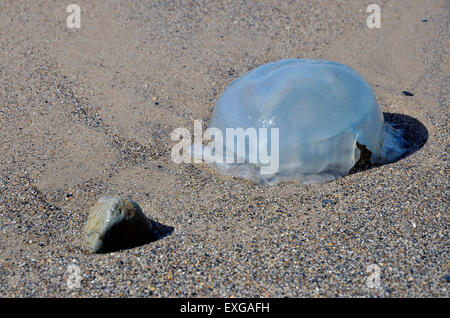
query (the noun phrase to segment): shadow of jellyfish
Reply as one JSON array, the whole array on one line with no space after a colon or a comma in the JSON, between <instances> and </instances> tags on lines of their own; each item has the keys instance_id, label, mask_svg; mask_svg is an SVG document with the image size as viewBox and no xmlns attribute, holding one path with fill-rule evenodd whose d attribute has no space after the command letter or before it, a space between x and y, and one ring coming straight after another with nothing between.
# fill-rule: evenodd
<instances>
[{"instance_id":1,"label":"shadow of jellyfish","mask_svg":"<svg viewBox=\"0 0 450 318\"><path fill-rule=\"evenodd\" d=\"M407 143L407 151L401 156L391 163L396 162L411 155L424 146L429 138L428 130L420 121L407 115L390 113L384 113L384 120L397 130L402 131L403 138ZM381 166L381 164L372 164L370 161L371 152L363 145L356 143L361 152L361 157L357 164L350 170L349 174L351 174L368 170L374 167Z\"/></svg>"}]
</instances>

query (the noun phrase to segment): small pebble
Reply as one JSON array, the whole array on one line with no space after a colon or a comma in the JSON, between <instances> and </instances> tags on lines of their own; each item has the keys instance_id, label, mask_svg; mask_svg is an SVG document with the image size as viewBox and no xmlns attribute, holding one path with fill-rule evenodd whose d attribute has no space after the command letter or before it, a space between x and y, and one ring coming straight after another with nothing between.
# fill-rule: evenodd
<instances>
[{"instance_id":1,"label":"small pebble","mask_svg":"<svg viewBox=\"0 0 450 318\"><path fill-rule=\"evenodd\" d=\"M414 96L414 94L410 92L405 90L406 91L402 91L402 94L406 96Z\"/></svg>"},{"instance_id":2,"label":"small pebble","mask_svg":"<svg viewBox=\"0 0 450 318\"><path fill-rule=\"evenodd\" d=\"M326 204L332 204L334 205L338 202L331 200L325 199L321 201L322 203L323 208Z\"/></svg>"}]
</instances>

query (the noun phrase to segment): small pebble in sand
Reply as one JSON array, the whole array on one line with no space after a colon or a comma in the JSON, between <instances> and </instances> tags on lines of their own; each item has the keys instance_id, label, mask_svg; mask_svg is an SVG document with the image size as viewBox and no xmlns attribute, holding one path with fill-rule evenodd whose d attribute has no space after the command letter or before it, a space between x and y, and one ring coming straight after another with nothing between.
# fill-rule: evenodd
<instances>
[{"instance_id":1,"label":"small pebble in sand","mask_svg":"<svg viewBox=\"0 0 450 318\"><path fill-rule=\"evenodd\" d=\"M338 202L331 200L325 199L321 201L323 207L324 207L328 204L330 204L334 205Z\"/></svg>"},{"instance_id":2,"label":"small pebble in sand","mask_svg":"<svg viewBox=\"0 0 450 318\"><path fill-rule=\"evenodd\" d=\"M117 197L101 197L91 210L85 229L85 238L90 250L96 253L101 253L110 252L142 245L154 240L155 236L152 223L142 212L138 204L128 199Z\"/></svg>"},{"instance_id":3,"label":"small pebble in sand","mask_svg":"<svg viewBox=\"0 0 450 318\"><path fill-rule=\"evenodd\" d=\"M402 91L402 94L406 96L414 96L414 94L410 92L405 90L406 91Z\"/></svg>"}]
</instances>

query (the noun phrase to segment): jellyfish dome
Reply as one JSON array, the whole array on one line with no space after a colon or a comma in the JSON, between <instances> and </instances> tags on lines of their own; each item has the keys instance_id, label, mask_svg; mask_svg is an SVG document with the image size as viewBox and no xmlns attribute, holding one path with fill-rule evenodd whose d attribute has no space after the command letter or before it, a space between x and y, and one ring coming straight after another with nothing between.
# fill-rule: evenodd
<instances>
[{"instance_id":1,"label":"jellyfish dome","mask_svg":"<svg viewBox=\"0 0 450 318\"><path fill-rule=\"evenodd\" d=\"M268 133L259 135L258 145L269 144L268 153L277 152L277 170L263 171L267 164L258 153L257 160L252 162L247 159L236 162L212 162L213 167L221 173L251 180L256 183L271 184L288 181L298 181L302 183L322 183L330 181L347 174L360 158L360 153L357 143L365 146L371 153L371 163L388 163L396 160L406 152L405 143L400 132L385 122L375 96L369 84L353 69L345 65L334 62L321 60L288 59L263 65L243 75L231 83L217 102L209 127L221 131L225 139L229 128L255 129L266 128ZM244 154L248 156L254 140L247 134ZM222 147L225 153L234 153L236 149L224 143ZM275 139L271 139L271 135L278 138L276 147L272 147ZM272 128L278 129L276 133Z\"/></svg>"}]
</instances>

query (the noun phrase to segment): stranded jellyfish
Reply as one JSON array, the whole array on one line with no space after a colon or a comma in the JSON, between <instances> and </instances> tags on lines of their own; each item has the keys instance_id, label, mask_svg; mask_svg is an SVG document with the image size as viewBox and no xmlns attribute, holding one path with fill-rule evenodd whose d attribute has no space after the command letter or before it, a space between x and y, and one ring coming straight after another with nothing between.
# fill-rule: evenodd
<instances>
[{"instance_id":1,"label":"stranded jellyfish","mask_svg":"<svg viewBox=\"0 0 450 318\"><path fill-rule=\"evenodd\" d=\"M330 61L318 60L287 59L263 65L243 75L231 83L217 102L207 133L211 141L208 149L203 151L203 158L221 173L250 180L256 183L271 184L288 181L298 181L302 183L322 183L330 181L347 174L360 158L360 151L357 144L364 145L370 152L370 163L386 163L393 162L405 153L407 149L401 131L386 123L371 87L356 71L345 65Z\"/></svg>"}]
</instances>

